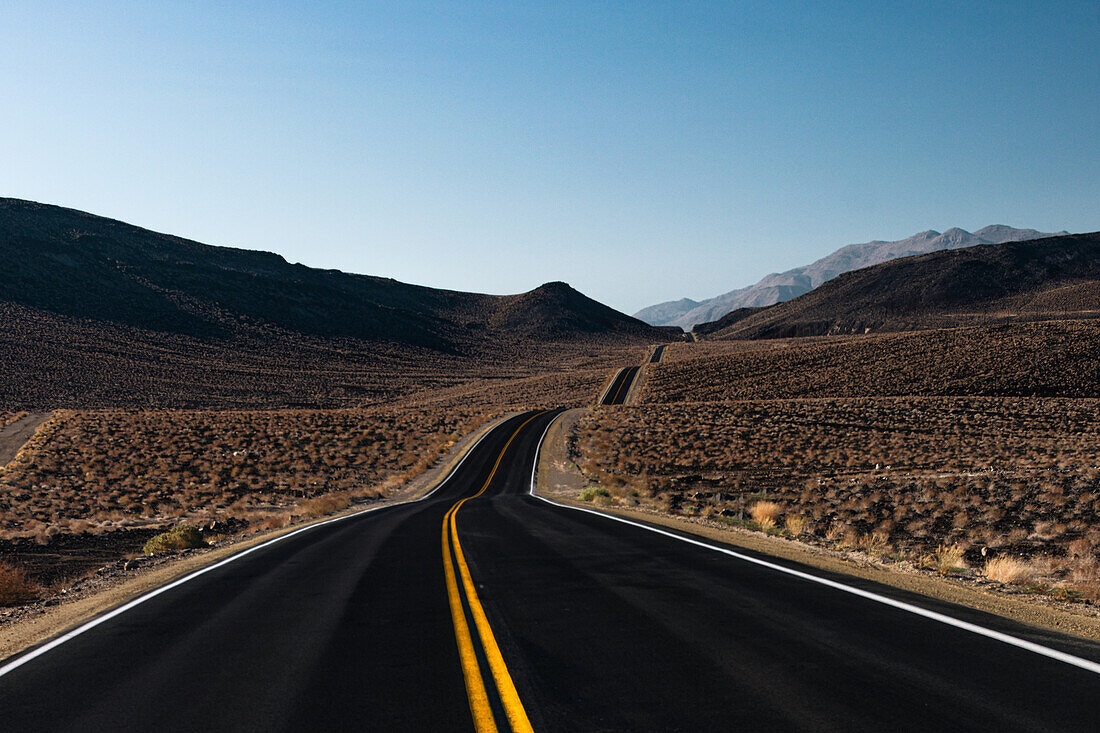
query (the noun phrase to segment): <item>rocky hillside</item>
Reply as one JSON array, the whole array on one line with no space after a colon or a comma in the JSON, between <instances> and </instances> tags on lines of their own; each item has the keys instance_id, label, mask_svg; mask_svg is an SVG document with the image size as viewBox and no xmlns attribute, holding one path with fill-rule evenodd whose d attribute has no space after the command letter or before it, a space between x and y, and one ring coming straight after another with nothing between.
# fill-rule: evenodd
<instances>
[{"instance_id":1,"label":"rocky hillside","mask_svg":"<svg viewBox=\"0 0 1100 733\"><path fill-rule=\"evenodd\" d=\"M942 251L901 259L846 273L795 299L737 319L718 329L704 328L712 339L768 338L908 330L1010 320L1032 320L1100 317L1100 232Z\"/></svg>"},{"instance_id":2,"label":"rocky hillside","mask_svg":"<svg viewBox=\"0 0 1100 733\"><path fill-rule=\"evenodd\" d=\"M696 324L715 321L726 314L741 308L769 306L795 298L844 273L895 259L942 250L963 248L977 245L1031 240L1055 235L1041 233L1033 229L1018 229L1001 225L992 225L971 233L955 227L942 233L930 230L899 241L876 241L846 246L809 265L767 276L754 285L734 290L719 296L699 302L684 299L651 306L635 314L637 318L655 325L677 325L689 330Z\"/></svg>"},{"instance_id":3,"label":"rocky hillside","mask_svg":"<svg viewBox=\"0 0 1100 733\"><path fill-rule=\"evenodd\" d=\"M659 338L659 331L588 298L563 283L553 283L518 296L495 296L426 288L389 279L292 265L276 254L205 245L69 209L10 199L0 199L0 251L6 266L0 274L0 301L73 317L117 323L149 330L201 337L218 337L242 331L263 332L274 330L314 337L333 337L409 344L452 351L489 334L506 338L563 339L598 337Z\"/></svg>"}]
</instances>

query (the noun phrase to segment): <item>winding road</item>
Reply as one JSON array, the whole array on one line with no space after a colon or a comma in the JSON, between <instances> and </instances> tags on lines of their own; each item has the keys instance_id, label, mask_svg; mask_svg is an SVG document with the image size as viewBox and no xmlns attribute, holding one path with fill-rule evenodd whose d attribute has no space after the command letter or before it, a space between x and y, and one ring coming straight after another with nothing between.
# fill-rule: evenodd
<instances>
[{"instance_id":1,"label":"winding road","mask_svg":"<svg viewBox=\"0 0 1100 733\"><path fill-rule=\"evenodd\" d=\"M1037 730L1094 731L1100 688L1100 652L1095 645L883 587L581 508L562 506L530 494L540 442L559 411L535 411L512 417L485 435L439 488L421 500L378 508L303 529L216 564L64 639L0 666L0 728L6 731L313 731L346 730L424 731Z\"/></svg>"}]
</instances>

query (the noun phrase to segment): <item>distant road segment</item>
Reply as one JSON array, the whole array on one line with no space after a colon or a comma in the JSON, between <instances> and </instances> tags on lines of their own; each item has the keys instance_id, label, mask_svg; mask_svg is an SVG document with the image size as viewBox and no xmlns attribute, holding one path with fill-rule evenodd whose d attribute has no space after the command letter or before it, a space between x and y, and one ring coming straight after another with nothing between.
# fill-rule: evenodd
<instances>
[{"instance_id":1,"label":"distant road segment","mask_svg":"<svg viewBox=\"0 0 1100 733\"><path fill-rule=\"evenodd\" d=\"M629 392L632 384L640 368L639 366L632 366L620 370L609 388L604 394L598 405L623 405Z\"/></svg>"}]
</instances>

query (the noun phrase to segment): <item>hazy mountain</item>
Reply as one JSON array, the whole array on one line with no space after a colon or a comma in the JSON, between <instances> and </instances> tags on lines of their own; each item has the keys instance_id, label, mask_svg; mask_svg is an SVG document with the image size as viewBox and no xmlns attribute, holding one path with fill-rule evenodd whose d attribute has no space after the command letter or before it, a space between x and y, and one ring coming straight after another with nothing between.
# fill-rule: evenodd
<instances>
[{"instance_id":1,"label":"hazy mountain","mask_svg":"<svg viewBox=\"0 0 1100 733\"><path fill-rule=\"evenodd\" d=\"M907 257L842 274L798 298L708 326L709 338L766 338L896 331L1023 319L1100 317L1100 232L984 245Z\"/></svg>"},{"instance_id":2,"label":"hazy mountain","mask_svg":"<svg viewBox=\"0 0 1100 733\"><path fill-rule=\"evenodd\" d=\"M667 302L647 307L635 313L634 317L653 325L664 325L669 324L689 311L702 304L686 297L679 300Z\"/></svg>"},{"instance_id":3,"label":"hazy mountain","mask_svg":"<svg viewBox=\"0 0 1100 733\"><path fill-rule=\"evenodd\" d=\"M1017 229L1002 225L992 225L971 233L955 227L942 233L928 230L899 241L876 241L846 246L809 265L766 276L754 285L738 289L697 303L686 298L648 307L637 313L636 317L654 325L678 325L689 331L696 323L712 322L739 308L768 306L800 296L842 273L899 258L941 250L962 248L976 245L1030 240L1054 235L1030 229Z\"/></svg>"}]
</instances>

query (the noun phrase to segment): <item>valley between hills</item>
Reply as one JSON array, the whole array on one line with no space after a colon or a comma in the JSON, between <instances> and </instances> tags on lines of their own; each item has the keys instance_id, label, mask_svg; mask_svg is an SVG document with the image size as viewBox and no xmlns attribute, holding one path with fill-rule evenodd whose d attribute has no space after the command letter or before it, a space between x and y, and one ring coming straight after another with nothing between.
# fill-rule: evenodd
<instances>
[{"instance_id":1,"label":"valley between hills","mask_svg":"<svg viewBox=\"0 0 1100 733\"><path fill-rule=\"evenodd\" d=\"M346 511L408 497L441 471L484 427L526 410L575 409L554 453L574 478L555 488L561 498L606 511L628 511L794 543L871 564L946 578L1096 618L1100 597L1100 234L989 244L898 259L847 273L782 304L740 310L688 334L642 323L555 282L513 297L459 293L292 265L273 255L203 245L58 207L7 199L0 201L0 252L11 265L0 277L0 428L35 425L9 441L10 459L0 470L0 625L15 627L42 612L173 562ZM641 366L618 400L603 400L622 368ZM196 541L156 545L154 539L182 526L197 528Z\"/></svg>"}]
</instances>

